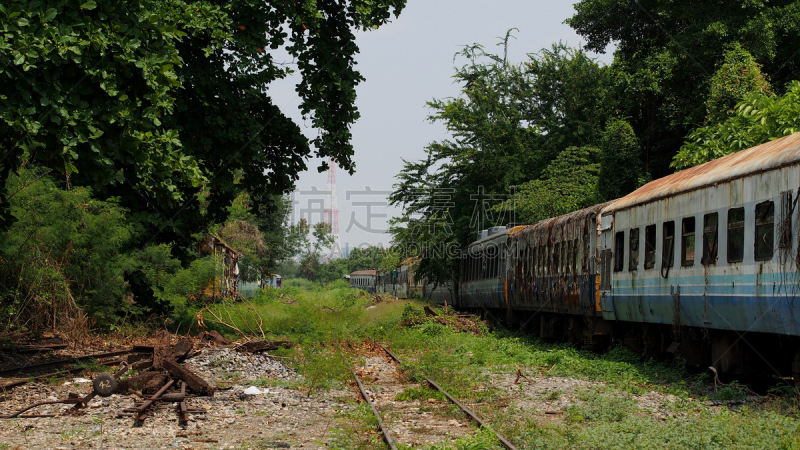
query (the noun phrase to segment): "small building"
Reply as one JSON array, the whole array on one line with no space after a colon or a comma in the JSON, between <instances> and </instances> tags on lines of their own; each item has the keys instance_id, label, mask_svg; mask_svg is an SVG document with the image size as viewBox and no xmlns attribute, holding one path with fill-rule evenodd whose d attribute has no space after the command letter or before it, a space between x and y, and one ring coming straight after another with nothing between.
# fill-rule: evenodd
<instances>
[{"instance_id":1,"label":"small building","mask_svg":"<svg viewBox=\"0 0 800 450\"><path fill-rule=\"evenodd\" d=\"M262 281L262 287L264 288L269 287L279 289L281 288L282 276L274 273L271 277L265 277Z\"/></svg>"},{"instance_id":2,"label":"small building","mask_svg":"<svg viewBox=\"0 0 800 450\"><path fill-rule=\"evenodd\" d=\"M213 298L224 297L230 297L234 298L238 296L239 272L239 268L238 264L241 258L241 254L231 247L216 235L209 233L200 244L200 254L204 256L213 256L216 262L217 270L216 277L210 282L208 296Z\"/></svg>"},{"instance_id":3,"label":"small building","mask_svg":"<svg viewBox=\"0 0 800 450\"><path fill-rule=\"evenodd\" d=\"M361 289L371 293L375 292L377 270L362 270L360 271L356 271L350 274L350 287Z\"/></svg>"}]
</instances>

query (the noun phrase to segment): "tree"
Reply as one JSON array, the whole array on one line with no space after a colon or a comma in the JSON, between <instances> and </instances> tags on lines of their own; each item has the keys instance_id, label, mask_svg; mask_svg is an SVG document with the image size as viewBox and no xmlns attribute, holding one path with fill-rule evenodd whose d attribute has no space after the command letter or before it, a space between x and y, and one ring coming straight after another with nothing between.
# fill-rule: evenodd
<instances>
[{"instance_id":1,"label":"tree","mask_svg":"<svg viewBox=\"0 0 800 450\"><path fill-rule=\"evenodd\" d=\"M113 324L124 316L138 311L139 307L126 296L125 270L129 257L124 252L137 235L138 229L126 220L125 211L114 199L100 201L92 197L91 189L78 186L70 191L59 189L45 169L24 169L9 179L11 211L16 220L8 229L0 232L0 330L26 328L33 331L45 329L78 332L86 331L91 324L102 326Z\"/></svg>"},{"instance_id":2,"label":"tree","mask_svg":"<svg viewBox=\"0 0 800 450\"><path fill-rule=\"evenodd\" d=\"M712 81L716 71L724 62L727 52L738 47L752 55L777 93L783 93L791 80L800 78L800 60L794 56L800 44L800 4L790 0L742 2L726 0L701 5L689 2L665 2L653 0L583 0L575 5L576 14L566 22L586 40L586 49L603 53L610 43L616 44L612 69L615 73L615 95L619 100L619 116L627 118L642 146L644 169L656 178L671 174L670 162L687 135L695 128L706 124Z\"/></svg>"},{"instance_id":3,"label":"tree","mask_svg":"<svg viewBox=\"0 0 800 450\"><path fill-rule=\"evenodd\" d=\"M711 124L719 124L734 114L735 106L743 100L749 93L771 94L771 88L761 72L760 67L750 53L743 49L737 42L733 48L724 54L723 63L711 79L710 95L706 103L707 107L707 116L706 123Z\"/></svg>"},{"instance_id":4,"label":"tree","mask_svg":"<svg viewBox=\"0 0 800 450\"><path fill-rule=\"evenodd\" d=\"M569 213L598 203L598 175L600 171L599 155L601 151L594 147L569 147L560 153L545 169L540 178L517 186L514 197L496 206L496 211L508 211L513 210L518 223L532 224L538 221Z\"/></svg>"},{"instance_id":5,"label":"tree","mask_svg":"<svg viewBox=\"0 0 800 450\"><path fill-rule=\"evenodd\" d=\"M386 258L387 251L382 247L378 246L369 246L365 248L353 248L346 260L346 269L347 273L351 273L360 270L377 269L381 268Z\"/></svg>"},{"instance_id":6,"label":"tree","mask_svg":"<svg viewBox=\"0 0 800 450\"><path fill-rule=\"evenodd\" d=\"M302 218L298 226L303 252L300 262L299 275L309 280L319 282L321 286L342 276L344 264L331 262L327 263L322 261L323 256L322 249L329 249L333 244L335 239L332 233L331 224L323 222L316 223L311 229L305 219Z\"/></svg>"},{"instance_id":7,"label":"tree","mask_svg":"<svg viewBox=\"0 0 800 450\"><path fill-rule=\"evenodd\" d=\"M224 222L227 207L243 188L249 192L280 193L290 188L310 156L333 157L344 170L354 171L349 127L358 117L354 89L363 79L354 67L357 48L353 31L376 28L401 11L406 0L306 0L297 2L240 0L230 2L71 0L8 0L0 8L1 48L7 56L0 70L0 174L3 180L24 161L31 161L65 177L68 183L93 187L98 195L119 197L122 204L134 211L144 211L148 234L166 242L183 238L213 223ZM295 58L302 79L297 86L302 112L320 133L310 141L272 102L268 94L269 83L290 73L268 50L283 47ZM7 198L0 199L0 225L10 223ZM199 191L206 192L205 205Z\"/></svg>"},{"instance_id":8,"label":"tree","mask_svg":"<svg viewBox=\"0 0 800 450\"><path fill-rule=\"evenodd\" d=\"M640 163L640 147L636 136L631 126L625 120L615 120L610 122L603 134L601 146L601 161L598 182L598 194L602 202L622 197L638 188L640 184L640 179L642 175Z\"/></svg>"},{"instance_id":9,"label":"tree","mask_svg":"<svg viewBox=\"0 0 800 450\"><path fill-rule=\"evenodd\" d=\"M527 62L511 65L505 57L491 54L478 44L465 47L457 56L467 60L464 65L456 69L455 79L463 86L460 97L432 101L430 120L444 122L453 139L430 143L426 148L427 158L420 161L405 161L389 203L403 208L403 215L390 223L394 249L401 261L408 257L420 258L418 272L432 282L444 283L456 278L459 271L458 250L474 239L478 230L497 225L505 225L513 219L496 207L508 196L512 188L540 178L550 163L567 147L597 145L608 116L613 113L613 99L608 96L611 85L608 71L580 51L559 43L530 56ZM510 31L499 45L506 47L511 36Z\"/></svg>"},{"instance_id":10,"label":"tree","mask_svg":"<svg viewBox=\"0 0 800 450\"><path fill-rule=\"evenodd\" d=\"M691 133L672 162L672 166L679 170L701 164L729 154L749 148L800 131L800 81L793 81L784 95L778 96L756 92L750 94L736 106L735 114L722 123L699 128Z\"/></svg>"}]
</instances>

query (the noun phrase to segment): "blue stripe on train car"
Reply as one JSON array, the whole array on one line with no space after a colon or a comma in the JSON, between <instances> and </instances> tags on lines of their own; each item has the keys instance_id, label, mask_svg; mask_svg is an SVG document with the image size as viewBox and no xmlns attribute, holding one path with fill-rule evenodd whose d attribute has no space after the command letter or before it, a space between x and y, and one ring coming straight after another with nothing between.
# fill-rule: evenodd
<instances>
[{"instance_id":1,"label":"blue stripe on train car","mask_svg":"<svg viewBox=\"0 0 800 450\"><path fill-rule=\"evenodd\" d=\"M616 320L624 321L669 324L677 322L684 326L705 327L716 329L800 335L800 320L793 295L718 295L686 294L682 291L675 295L612 295L610 299Z\"/></svg>"}]
</instances>

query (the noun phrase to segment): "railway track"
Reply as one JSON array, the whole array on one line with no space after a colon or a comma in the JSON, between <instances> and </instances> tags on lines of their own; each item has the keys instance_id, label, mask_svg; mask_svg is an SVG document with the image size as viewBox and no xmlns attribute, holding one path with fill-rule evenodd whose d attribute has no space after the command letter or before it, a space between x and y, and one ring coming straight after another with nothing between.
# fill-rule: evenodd
<instances>
[{"instance_id":1,"label":"railway track","mask_svg":"<svg viewBox=\"0 0 800 450\"><path fill-rule=\"evenodd\" d=\"M504 447L510 450L516 450L516 447L507 439L494 430L482 419L475 413L445 390L437 383L427 377L424 377L425 382L433 389L439 392L446 398L448 402L456 406L472 421L479 427L484 428L493 432ZM390 430L380 412L377 402L373 401L357 372L351 368L352 374L356 380L361 396L370 406L373 413L376 417L378 421L378 427L386 444L390 449L395 450L397 441ZM397 367L401 366L402 362L386 347L373 340L372 341L381 348ZM448 424L454 427L463 425L460 424L453 424L453 420Z\"/></svg>"}]
</instances>

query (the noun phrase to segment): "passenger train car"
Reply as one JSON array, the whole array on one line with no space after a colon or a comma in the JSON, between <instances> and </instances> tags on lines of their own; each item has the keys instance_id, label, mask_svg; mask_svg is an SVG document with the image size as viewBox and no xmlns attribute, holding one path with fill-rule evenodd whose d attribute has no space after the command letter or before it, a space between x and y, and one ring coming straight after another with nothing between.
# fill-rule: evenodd
<instances>
[{"instance_id":1,"label":"passenger train car","mask_svg":"<svg viewBox=\"0 0 800 450\"><path fill-rule=\"evenodd\" d=\"M648 183L625 197L530 225L493 229L468 246L462 254L461 279L433 294L424 280L415 283L407 268L379 279L377 289L403 297L421 291L423 296L492 316L546 338L566 338L592 349L615 342L649 354L680 355L689 365L712 366L725 373L738 374L760 369L800 379L800 306L798 277L800 217L797 205L800 194L800 132Z\"/></svg>"},{"instance_id":2,"label":"passenger train car","mask_svg":"<svg viewBox=\"0 0 800 450\"><path fill-rule=\"evenodd\" d=\"M377 270L363 270L359 271L356 271L350 274L349 282L351 287L358 288L371 293L377 292L376 291Z\"/></svg>"}]
</instances>

